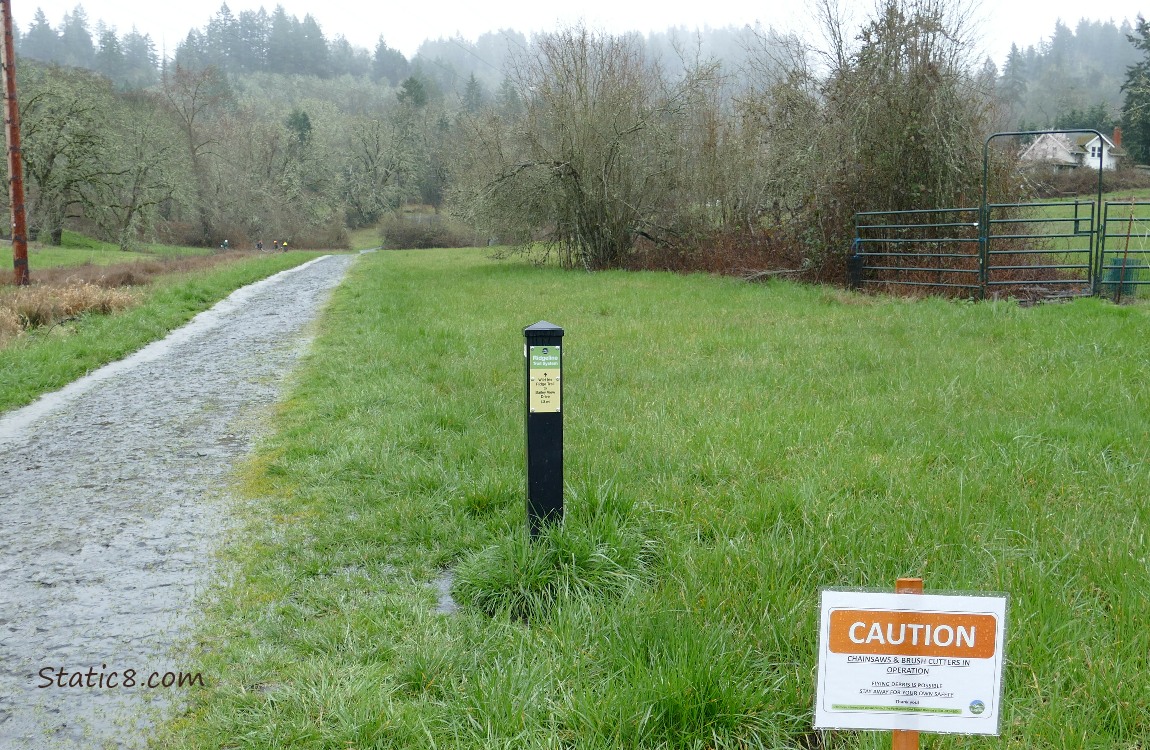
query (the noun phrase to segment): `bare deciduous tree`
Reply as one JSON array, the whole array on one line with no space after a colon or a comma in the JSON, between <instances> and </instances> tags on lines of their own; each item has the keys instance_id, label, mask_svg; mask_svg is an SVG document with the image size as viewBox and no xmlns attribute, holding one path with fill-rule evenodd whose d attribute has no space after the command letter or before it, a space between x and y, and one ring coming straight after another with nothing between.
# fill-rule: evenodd
<instances>
[{"instance_id":1,"label":"bare deciduous tree","mask_svg":"<svg viewBox=\"0 0 1150 750\"><path fill-rule=\"evenodd\" d=\"M567 262L598 270L618 265L640 235L659 240L675 230L669 219L670 197L675 187L679 129L687 103L683 86L667 84L654 61L646 59L639 37L599 35L580 27L537 37L529 53L518 60L511 75L523 104L523 113L506 118L489 111L466 122L471 147L456 160L454 201L479 227L522 244L539 236Z\"/></svg>"},{"instance_id":2,"label":"bare deciduous tree","mask_svg":"<svg viewBox=\"0 0 1150 750\"><path fill-rule=\"evenodd\" d=\"M775 199L791 212L790 230L806 247L810 266L838 263L850 244L853 214L860 210L893 210L967 205L978 199L982 175L982 145L993 124L993 98L983 89L971 54L970 9L966 0L878 0L874 13L852 37L835 0L820 0L818 14L830 47L814 54L814 63L793 65L784 76L776 76L747 105L766 124L768 148L785 156L790 178L780 176Z\"/></svg>"},{"instance_id":3,"label":"bare deciduous tree","mask_svg":"<svg viewBox=\"0 0 1150 750\"><path fill-rule=\"evenodd\" d=\"M211 129L211 116L232 99L226 79L218 69L211 67L198 70L178 66L163 81L163 91L167 105L183 135L194 181L196 217L204 244L212 244L216 231L212 217L213 202L209 164L209 149L217 140Z\"/></svg>"}]
</instances>

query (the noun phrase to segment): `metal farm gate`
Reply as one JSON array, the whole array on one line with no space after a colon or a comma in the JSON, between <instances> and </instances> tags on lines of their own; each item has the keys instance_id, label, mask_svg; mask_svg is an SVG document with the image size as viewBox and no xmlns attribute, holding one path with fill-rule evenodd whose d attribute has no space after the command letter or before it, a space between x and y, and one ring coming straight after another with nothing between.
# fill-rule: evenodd
<instances>
[{"instance_id":1,"label":"metal farm gate","mask_svg":"<svg viewBox=\"0 0 1150 750\"><path fill-rule=\"evenodd\" d=\"M1144 287L1150 286L1150 201L1132 201L1107 202L1103 208L1103 216L1099 233L1100 244L1099 261L1098 292L1112 297L1119 303L1123 296L1133 297Z\"/></svg>"},{"instance_id":2,"label":"metal farm gate","mask_svg":"<svg viewBox=\"0 0 1150 750\"><path fill-rule=\"evenodd\" d=\"M1102 202L1101 152L1096 199L1023 203L995 203L988 200L989 145L996 137L1090 132L1102 137L1098 131L1039 131L993 134L984 147L983 197L979 207L861 212L855 215L855 237L847 268L852 286L908 287L970 297L1003 296L1040 299L1106 294L1117 298L1134 296L1140 287L1150 286L1150 201Z\"/></svg>"}]
</instances>

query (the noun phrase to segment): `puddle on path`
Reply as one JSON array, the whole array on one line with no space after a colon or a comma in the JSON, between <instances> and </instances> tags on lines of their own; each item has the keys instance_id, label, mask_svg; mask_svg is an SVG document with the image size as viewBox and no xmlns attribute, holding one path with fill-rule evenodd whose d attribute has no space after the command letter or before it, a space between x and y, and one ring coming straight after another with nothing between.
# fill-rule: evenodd
<instances>
[{"instance_id":1,"label":"puddle on path","mask_svg":"<svg viewBox=\"0 0 1150 750\"><path fill-rule=\"evenodd\" d=\"M460 607L456 601L452 598L451 590L454 579L453 571L446 570L437 578L431 582L431 586L437 592L437 602L434 612L442 614L454 614L458 612Z\"/></svg>"}]
</instances>

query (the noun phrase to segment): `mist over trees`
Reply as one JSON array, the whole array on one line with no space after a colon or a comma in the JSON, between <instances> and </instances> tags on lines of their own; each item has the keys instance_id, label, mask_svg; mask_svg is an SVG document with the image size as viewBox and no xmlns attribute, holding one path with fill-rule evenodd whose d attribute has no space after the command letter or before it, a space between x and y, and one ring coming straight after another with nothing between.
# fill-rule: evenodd
<instances>
[{"instance_id":1,"label":"mist over trees","mask_svg":"<svg viewBox=\"0 0 1150 750\"><path fill-rule=\"evenodd\" d=\"M1004 123L1077 128L1115 122L1124 112L1135 150L1145 126L1145 27L1083 22L1073 32L1060 23L1047 45L1012 52L1002 73L970 56L973 41L960 0L878 0L875 12L860 25L846 26L833 0L817 0L811 7L822 23L822 45L757 27L610 35L575 27L529 37L512 30L426 41L410 61L380 38L371 51L326 35L313 17L295 18L281 8L232 13L226 4L163 57L147 35L94 25L79 5L54 28L40 11L17 41L31 225L46 241L56 241L67 224L127 246L156 239L204 246L288 239L297 247L340 246L348 228L380 225L407 203L456 216L489 241L553 252L566 263L595 269L625 265L637 252L706 253L717 247L784 255L787 266L815 273L833 266L849 244L851 215L857 210L915 208L968 202L981 176L981 142Z\"/></svg>"},{"instance_id":2,"label":"mist over trees","mask_svg":"<svg viewBox=\"0 0 1150 750\"><path fill-rule=\"evenodd\" d=\"M1039 45L1021 49L1014 44L1005 60L998 84L999 94L1006 107L1007 126L1022 130L1092 128L1108 134L1120 120L1123 110L1122 87L1126 79L1128 68L1137 62L1140 54L1130 40L1134 28L1126 21L1120 23L1083 20L1072 29L1059 20L1050 36Z\"/></svg>"}]
</instances>

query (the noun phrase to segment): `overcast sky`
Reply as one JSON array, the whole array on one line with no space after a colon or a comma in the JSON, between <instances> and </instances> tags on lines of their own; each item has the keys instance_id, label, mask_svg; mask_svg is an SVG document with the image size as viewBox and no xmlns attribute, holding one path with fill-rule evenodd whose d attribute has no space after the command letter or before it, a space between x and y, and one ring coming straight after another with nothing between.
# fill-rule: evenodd
<instances>
[{"instance_id":1,"label":"overcast sky","mask_svg":"<svg viewBox=\"0 0 1150 750\"><path fill-rule=\"evenodd\" d=\"M582 20L592 28L615 32L634 30L646 33L681 26L692 28L755 24L790 30L804 28L806 3L777 0L662 0L651 4L613 0L583 0L567 9L546 2L519 0L427 0L417 3L375 3L362 0L267 0L227 0L233 14L263 6L269 13L278 5L301 20L308 13L320 24L328 40L342 34L355 45L372 50L380 36L410 58L423 40L456 35L472 40L485 32L512 27L527 34ZM1000 67L1012 41L1025 48L1049 36L1059 18L1072 27L1083 16L1099 20L1133 20L1138 12L1147 13L1146 0L1110 0L1104 3L1085 3L1074 0L983 0L979 13L985 50ZM224 0L184 0L178 3L161 0L84 0L79 3L85 11L94 34L97 21L103 21L122 34L134 28L151 36L160 52L167 49L169 56L191 28L203 28L221 6ZM75 8L78 0L12 0L14 20L25 32L38 7L43 10L50 24L58 28L64 15ZM841 0L843 4L866 10L874 7L874 0Z\"/></svg>"}]
</instances>

